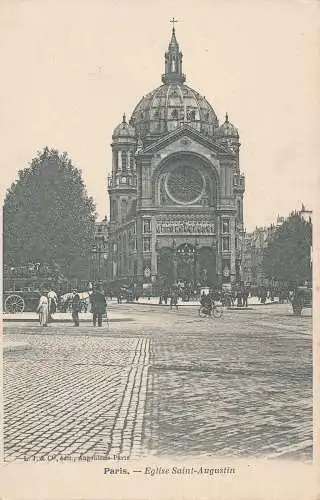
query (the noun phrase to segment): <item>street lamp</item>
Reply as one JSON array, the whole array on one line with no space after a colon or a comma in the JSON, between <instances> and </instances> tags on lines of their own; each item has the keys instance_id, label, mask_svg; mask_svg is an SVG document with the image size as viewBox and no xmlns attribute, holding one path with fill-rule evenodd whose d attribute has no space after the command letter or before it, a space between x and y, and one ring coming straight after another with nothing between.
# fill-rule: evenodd
<instances>
[{"instance_id":1,"label":"street lamp","mask_svg":"<svg viewBox=\"0 0 320 500\"><path fill-rule=\"evenodd\" d=\"M92 252L93 256L97 256L98 258L98 279L100 282L101 274L101 258L102 254L105 260L107 260L108 256L107 249L107 243L104 235L101 234L97 234L94 239L95 243L93 247L92 248Z\"/></svg>"}]
</instances>

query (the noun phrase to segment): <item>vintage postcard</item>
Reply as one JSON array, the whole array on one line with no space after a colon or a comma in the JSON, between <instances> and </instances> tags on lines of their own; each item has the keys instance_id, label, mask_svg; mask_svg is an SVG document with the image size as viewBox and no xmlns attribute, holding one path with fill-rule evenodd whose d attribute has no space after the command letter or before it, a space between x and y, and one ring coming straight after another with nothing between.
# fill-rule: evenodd
<instances>
[{"instance_id":1,"label":"vintage postcard","mask_svg":"<svg viewBox=\"0 0 320 500\"><path fill-rule=\"evenodd\" d=\"M50 0L2 1L0 7L0 37L3 64L1 82L1 188L3 204L2 319L3 434L0 497L8 500L85 499L203 499L282 500L319 498L318 456L319 398L319 317L316 281L319 240L317 221L319 190L319 3L315 1L242 1Z\"/></svg>"}]
</instances>

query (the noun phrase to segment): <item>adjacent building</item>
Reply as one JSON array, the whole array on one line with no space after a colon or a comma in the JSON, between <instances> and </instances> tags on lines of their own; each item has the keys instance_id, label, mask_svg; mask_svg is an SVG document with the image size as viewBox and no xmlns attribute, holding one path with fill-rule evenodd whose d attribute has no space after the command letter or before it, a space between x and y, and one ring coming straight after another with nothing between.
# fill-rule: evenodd
<instances>
[{"instance_id":1,"label":"adjacent building","mask_svg":"<svg viewBox=\"0 0 320 500\"><path fill-rule=\"evenodd\" d=\"M265 273L263 267L263 259L264 251L273 237L276 231L284 222L287 218L278 216L275 224L263 227L256 227L255 230L249 233L245 232L243 239L242 256L241 263L242 261L241 270L242 280L246 283L260 286L265 285L270 285L270 278ZM308 209L302 204L301 209L294 212L307 222L312 224L312 211ZM310 248L310 264L312 261L312 248Z\"/></svg>"}]
</instances>

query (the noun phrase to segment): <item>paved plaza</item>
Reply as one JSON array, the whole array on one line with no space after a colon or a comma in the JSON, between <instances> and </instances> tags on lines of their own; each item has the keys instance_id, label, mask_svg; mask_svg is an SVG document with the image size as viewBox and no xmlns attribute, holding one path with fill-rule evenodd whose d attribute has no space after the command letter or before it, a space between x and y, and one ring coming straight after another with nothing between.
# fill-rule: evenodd
<instances>
[{"instance_id":1,"label":"paved plaza","mask_svg":"<svg viewBox=\"0 0 320 500\"><path fill-rule=\"evenodd\" d=\"M4 352L4 451L6 461L25 460L89 460L95 457L140 457L146 455L223 456L242 457L247 456L307 460L312 459L312 321L309 309L301 318L293 317L289 305L254 306L248 311L226 310L220 319L198 318L196 306L185 306L170 312L167 306L124 304L118 305L112 302L110 309L110 324L94 329L88 321L83 321L79 328L74 328L67 314L65 322L60 321L43 328L33 321L11 321L4 324L4 342L20 348Z\"/></svg>"}]
</instances>

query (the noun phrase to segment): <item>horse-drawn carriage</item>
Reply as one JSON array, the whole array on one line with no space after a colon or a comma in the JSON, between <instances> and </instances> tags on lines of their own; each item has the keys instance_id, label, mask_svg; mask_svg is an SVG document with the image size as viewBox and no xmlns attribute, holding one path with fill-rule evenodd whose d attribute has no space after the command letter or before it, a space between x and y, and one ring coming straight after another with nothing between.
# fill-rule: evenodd
<instances>
[{"instance_id":1,"label":"horse-drawn carriage","mask_svg":"<svg viewBox=\"0 0 320 500\"><path fill-rule=\"evenodd\" d=\"M298 286L293 290L289 291L289 299L291 303L294 316L301 316L303 308L312 308L312 288L307 286Z\"/></svg>"},{"instance_id":2,"label":"horse-drawn carriage","mask_svg":"<svg viewBox=\"0 0 320 500\"><path fill-rule=\"evenodd\" d=\"M26 312L35 312L37 308L42 289L55 289L57 284L61 282L61 278L55 269L49 266L38 263L31 263L24 265L20 265L13 267L4 266L3 273L3 312L12 314Z\"/></svg>"},{"instance_id":3,"label":"horse-drawn carriage","mask_svg":"<svg viewBox=\"0 0 320 500\"><path fill-rule=\"evenodd\" d=\"M71 312L72 308L72 302L74 295L72 292L64 294L59 298L58 307L59 311L62 312ZM89 302L90 304L89 297L89 292L78 292L78 294L80 298L81 312L87 312L89 308Z\"/></svg>"},{"instance_id":4,"label":"horse-drawn carriage","mask_svg":"<svg viewBox=\"0 0 320 500\"><path fill-rule=\"evenodd\" d=\"M6 313L10 313L12 314L26 312L32 312L36 311L39 301L40 296L40 292L35 290L27 289L17 290L7 290L3 292L3 311Z\"/></svg>"}]
</instances>

